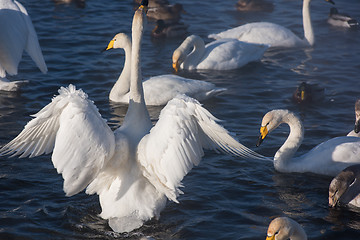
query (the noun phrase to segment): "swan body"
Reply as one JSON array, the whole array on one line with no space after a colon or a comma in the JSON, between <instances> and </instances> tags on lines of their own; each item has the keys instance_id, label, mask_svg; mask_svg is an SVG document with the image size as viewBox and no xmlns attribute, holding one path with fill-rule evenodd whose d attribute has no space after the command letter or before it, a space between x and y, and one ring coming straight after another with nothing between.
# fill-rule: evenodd
<instances>
[{"instance_id":1,"label":"swan body","mask_svg":"<svg viewBox=\"0 0 360 240\"><path fill-rule=\"evenodd\" d=\"M304 38L301 38L296 35L290 30L280 25L272 23L266 22L260 22L250 23L231 29L221 32L217 34L211 34L207 37L215 39L230 38L235 38L242 41L247 42L261 44L266 44L271 46L269 47L279 47L283 48L298 47L305 47L314 45L315 39L311 21L310 10L310 4L311 0L303 0L303 11L302 9L303 18ZM325 0L330 2L332 0Z\"/></svg>"},{"instance_id":2,"label":"swan body","mask_svg":"<svg viewBox=\"0 0 360 240\"><path fill-rule=\"evenodd\" d=\"M179 68L188 70L201 69L226 70L237 69L251 62L260 60L268 47L267 45L253 44L242 42L236 39L222 39L214 41L206 45L202 39L196 35L191 35L185 39L181 45L175 50L172 57L173 67L177 72Z\"/></svg>"},{"instance_id":3,"label":"swan body","mask_svg":"<svg viewBox=\"0 0 360 240\"><path fill-rule=\"evenodd\" d=\"M174 75L166 74L168 75L161 75L152 77L143 81L143 86L145 102L148 105L165 105L170 100L180 94L184 94L191 97L195 98L200 101L204 100L219 94L225 91L225 88L218 88L212 83L204 81L189 79ZM107 50L114 48L123 48L125 52L125 60L124 67L121 74L111 90L109 97L111 101L127 104L129 103L130 94L131 62L131 41L127 35L123 33L119 33L111 40L107 48Z\"/></svg>"},{"instance_id":4,"label":"swan body","mask_svg":"<svg viewBox=\"0 0 360 240\"><path fill-rule=\"evenodd\" d=\"M0 90L16 91L23 82L24 81L11 82L6 79L6 75L16 75L18 72L18 65L22 57L23 51L25 50L43 73L47 73L47 68L42 54L36 33L31 20L25 8L18 1L10 0L2 0L0 3L0 22L4 23L0 25Z\"/></svg>"},{"instance_id":5,"label":"swan body","mask_svg":"<svg viewBox=\"0 0 360 240\"><path fill-rule=\"evenodd\" d=\"M355 123L354 130L350 131L347 136L349 136L360 137L360 99L358 99L355 103Z\"/></svg>"},{"instance_id":6,"label":"swan body","mask_svg":"<svg viewBox=\"0 0 360 240\"><path fill-rule=\"evenodd\" d=\"M179 189L183 178L194 166L198 165L204 153L203 149L213 149L245 157L264 158L238 142L221 126L217 123L217 119L201 106L198 101L184 95L173 99L162 109L157 124L153 126L146 107L142 88L140 55L141 42L144 30L145 12L142 4L134 14L132 26L132 56L130 94L129 106L122 126L114 131L110 129L94 104L82 90L76 90L73 85L59 90L59 95L53 98L52 102L40 110L17 137L1 148L1 155L8 154L33 157L52 152L52 161L54 166L64 179L64 190L67 196L71 196L85 189L87 194L98 194L102 211L100 216L109 220L110 227L117 232L129 232L142 226L143 222L155 217L159 217L160 212L165 206L167 199L178 202L177 197L183 192Z\"/></svg>"},{"instance_id":7,"label":"swan body","mask_svg":"<svg viewBox=\"0 0 360 240\"><path fill-rule=\"evenodd\" d=\"M349 204L360 208L360 164L356 164L348 167L339 173L331 182L329 186L329 206L334 207L340 204L345 205Z\"/></svg>"},{"instance_id":8,"label":"swan body","mask_svg":"<svg viewBox=\"0 0 360 240\"><path fill-rule=\"evenodd\" d=\"M274 157L274 166L277 171L284 172L310 172L324 175L335 176L346 167L355 164L360 163L360 139L356 137L339 137L333 138L320 144L307 153L297 158L292 158L302 142L304 134L303 126L299 118L291 112L287 110L280 109L278 110L273 110L265 114L262 121L259 140L257 146L259 146L266 136L275 129L282 123L287 123L290 127L290 134L285 142L276 153Z\"/></svg>"},{"instance_id":9,"label":"swan body","mask_svg":"<svg viewBox=\"0 0 360 240\"><path fill-rule=\"evenodd\" d=\"M359 24L357 20L352 18L348 15L339 13L337 9L333 7L333 8L330 9L330 13L327 21L328 23L334 26L341 27L345 27L350 28L357 27Z\"/></svg>"},{"instance_id":10,"label":"swan body","mask_svg":"<svg viewBox=\"0 0 360 240\"><path fill-rule=\"evenodd\" d=\"M294 220L290 218L286 217L278 217L271 221L268 228L267 232L267 236L266 240L284 240L288 239L293 240L307 240L307 235L301 225Z\"/></svg>"}]
</instances>

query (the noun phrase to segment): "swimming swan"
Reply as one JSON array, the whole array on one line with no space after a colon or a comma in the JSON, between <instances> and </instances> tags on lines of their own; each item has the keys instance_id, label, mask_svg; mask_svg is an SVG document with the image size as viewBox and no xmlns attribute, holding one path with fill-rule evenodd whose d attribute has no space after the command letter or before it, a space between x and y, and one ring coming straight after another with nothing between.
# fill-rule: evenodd
<instances>
[{"instance_id":1,"label":"swimming swan","mask_svg":"<svg viewBox=\"0 0 360 240\"><path fill-rule=\"evenodd\" d=\"M290 30L280 25L272 23L266 22L260 22L250 23L216 34L211 34L207 36L210 38L216 39L229 38L235 38L242 41L251 43L264 44L270 45L270 47L301 47L310 46L314 45L315 41L311 20L310 13L310 4L311 0L303 0L303 9L302 11L303 19L304 39L302 39L297 36ZM333 3L332 0L325 0L328 2Z\"/></svg>"},{"instance_id":2,"label":"swimming swan","mask_svg":"<svg viewBox=\"0 0 360 240\"><path fill-rule=\"evenodd\" d=\"M333 138L320 144L307 153L297 158L292 158L301 144L304 136L304 128L299 118L291 112L287 110L280 109L270 111L263 117L260 130L260 136L257 145L258 147L267 135L275 129L282 123L287 123L290 127L290 134L285 142L276 153L274 157L274 166L277 171L282 172L309 172L326 175L335 176L346 167L355 164L360 163L360 139L357 137L348 137L346 136Z\"/></svg>"},{"instance_id":3,"label":"swimming swan","mask_svg":"<svg viewBox=\"0 0 360 240\"><path fill-rule=\"evenodd\" d=\"M36 33L31 20L25 8L18 1L10 0L2 0L0 3L0 27L0 90L11 91L16 91L24 81L10 81L6 78L6 74L15 75L18 73L18 65L21 59L24 49L29 54L38 67L44 74L48 71L42 54Z\"/></svg>"},{"instance_id":4,"label":"swimming swan","mask_svg":"<svg viewBox=\"0 0 360 240\"><path fill-rule=\"evenodd\" d=\"M145 102L148 105L165 105L170 100L180 94L185 94L198 100L201 101L224 92L226 88L218 88L212 83L204 81L189 79L174 75L167 74L169 75L161 75L152 77L143 81L143 86ZM125 60L124 67L117 81L111 90L109 97L111 101L127 104L129 103L130 94L131 52L131 39L124 33L119 33L111 40L106 49L107 50L115 48L123 48L125 52Z\"/></svg>"},{"instance_id":5,"label":"swimming swan","mask_svg":"<svg viewBox=\"0 0 360 240\"><path fill-rule=\"evenodd\" d=\"M59 91L59 95L53 98L52 102L39 111L16 138L1 148L2 155L8 154L32 157L52 152L52 161L54 166L64 179L64 190L67 196L71 196L85 189L87 194L98 194L102 211L100 215L103 219L108 219L110 227L117 232L129 232L142 226L143 222L155 217L159 217L160 212L165 206L167 198L178 203L177 197L183 192L180 190L182 178L191 170L194 165L198 165L204 153L202 149L212 149L244 157L264 158L262 156L245 147L230 136L226 129L216 123L217 119L213 116L194 99L184 96L171 100L161 111L158 122L153 127L144 99L141 77L140 47L144 29L145 11L143 5L135 12L132 25L132 37L133 41L132 52L131 78L129 106L122 126L113 132L106 123L93 103L82 90L77 90L71 85L67 88L62 87Z\"/></svg>"},{"instance_id":6,"label":"swimming swan","mask_svg":"<svg viewBox=\"0 0 360 240\"><path fill-rule=\"evenodd\" d=\"M334 207L338 205L346 205L348 204L353 206L360 207L360 164L356 164L348 167L339 173L331 182L329 186L329 206Z\"/></svg>"},{"instance_id":7,"label":"swimming swan","mask_svg":"<svg viewBox=\"0 0 360 240\"><path fill-rule=\"evenodd\" d=\"M304 230L301 225L294 220L290 218L286 217L278 217L271 221L268 228L266 240L280 240L280 239L284 240L288 239L293 240L307 240L307 236Z\"/></svg>"},{"instance_id":8,"label":"swimming swan","mask_svg":"<svg viewBox=\"0 0 360 240\"><path fill-rule=\"evenodd\" d=\"M350 131L347 136L351 136L360 137L360 99L358 99L355 103L355 123L354 130Z\"/></svg>"},{"instance_id":9,"label":"swimming swan","mask_svg":"<svg viewBox=\"0 0 360 240\"><path fill-rule=\"evenodd\" d=\"M203 39L196 35L191 35L185 39L181 45L175 50L172 57L173 67L177 72L180 68L189 70L200 69L229 70L239 68L250 62L260 60L268 47L267 45L251 44L239 41L235 39L223 39L215 41L205 45Z\"/></svg>"}]
</instances>

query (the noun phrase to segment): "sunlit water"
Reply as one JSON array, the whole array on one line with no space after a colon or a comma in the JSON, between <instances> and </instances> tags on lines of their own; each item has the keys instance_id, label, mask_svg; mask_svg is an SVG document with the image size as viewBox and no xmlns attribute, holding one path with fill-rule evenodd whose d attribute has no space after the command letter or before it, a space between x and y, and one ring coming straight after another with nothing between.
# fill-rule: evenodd
<instances>
[{"instance_id":1,"label":"sunlit water","mask_svg":"<svg viewBox=\"0 0 360 240\"><path fill-rule=\"evenodd\" d=\"M275 216L288 216L298 221L305 229L310 239L360 239L360 210L347 208L329 209L327 205L328 186L332 178L313 174L284 174L275 171L272 163L245 159L207 152L202 162L183 179L185 194L179 197L180 204L168 203L159 220L152 220L139 229L129 234L118 234L111 231L106 221L97 216L101 210L96 196L89 196L83 193L67 198L62 189L62 178L52 166L50 155L28 159L0 158L0 239L138 239L143 236L151 236L156 239L265 239L268 224ZM321 0L313 0L311 9L317 44L313 48L290 50L273 50L266 53L262 61L250 64L238 70L224 71L179 72L181 76L205 80L229 89L226 93L203 103L206 108L219 118L227 129L235 133L243 144L267 156L273 156L288 135L289 127L281 127L270 135L259 148L255 148L262 116L268 111L277 108L288 108L300 115L305 125L305 139L297 154L301 155L318 144L332 137L346 135L354 126L354 102L360 95L359 81L360 71L360 31L332 27L325 22L331 5ZM35 26L49 71L47 75L41 74L26 53L20 65L19 74L13 78L31 81L18 93L0 92L0 145L12 140L36 112L49 103L60 87L71 83L84 90L95 103L112 128L120 126L126 112L127 106L109 102L108 95L123 66L123 51L100 52L117 32L130 32L134 6L131 1L87 1L85 8L78 8L74 5L55 5L51 0L41 1L21 1L28 10ZM239 13L234 10L235 1L200 1L184 0L183 4L187 14L183 16L183 22L189 24L189 34L198 34L208 42L206 35L253 21L270 21L285 26L302 36L301 0L276 0L273 13ZM142 69L144 77L172 73L171 64L172 51L181 43L184 38L169 40L152 40L149 34L154 24L149 21L143 43ZM316 84L325 89L325 94L308 106L300 106L291 101L291 96L297 85L303 81ZM352 0L337 1L337 8L360 20L360 2ZM150 107L150 113L155 122L162 107Z\"/></svg>"}]
</instances>

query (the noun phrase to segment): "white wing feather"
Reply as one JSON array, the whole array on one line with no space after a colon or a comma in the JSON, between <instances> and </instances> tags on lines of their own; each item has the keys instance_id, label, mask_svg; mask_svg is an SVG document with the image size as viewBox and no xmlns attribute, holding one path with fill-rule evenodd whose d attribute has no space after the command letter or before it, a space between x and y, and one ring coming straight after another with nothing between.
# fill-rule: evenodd
<instances>
[{"instance_id":1,"label":"white wing feather","mask_svg":"<svg viewBox=\"0 0 360 240\"><path fill-rule=\"evenodd\" d=\"M151 130L149 134L144 137L139 144L138 149L138 159L143 168L143 174L159 191L163 193L170 199L177 202L176 197L183 192L179 189L183 177L195 166L199 164L201 159L204 154L203 149L219 150L228 153L249 158L265 158L242 145L229 135L228 131L217 123L218 119L213 116L194 99L185 96L181 96L170 101L161 112L158 122Z\"/></svg>"},{"instance_id":2,"label":"white wing feather","mask_svg":"<svg viewBox=\"0 0 360 240\"><path fill-rule=\"evenodd\" d=\"M84 189L97 175L107 161L113 156L115 149L115 137L113 133L99 113L93 102L87 99L87 95L81 90L76 90L72 84L67 88L61 88L59 91L60 95L54 98L52 102L39 111L18 136L0 149L0 154L24 157L28 156L32 157L53 151L52 158L53 163L58 172L61 173L64 179L64 190L68 196L74 195Z\"/></svg>"}]
</instances>

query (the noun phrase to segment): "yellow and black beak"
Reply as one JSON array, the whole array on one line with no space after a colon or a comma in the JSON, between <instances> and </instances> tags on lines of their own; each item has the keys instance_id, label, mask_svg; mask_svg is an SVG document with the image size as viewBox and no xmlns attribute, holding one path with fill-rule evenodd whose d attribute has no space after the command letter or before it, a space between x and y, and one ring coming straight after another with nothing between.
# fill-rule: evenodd
<instances>
[{"instance_id":1,"label":"yellow and black beak","mask_svg":"<svg viewBox=\"0 0 360 240\"><path fill-rule=\"evenodd\" d=\"M145 12L146 14L148 7L148 0L142 0L141 4L138 9L143 9Z\"/></svg>"},{"instance_id":2,"label":"yellow and black beak","mask_svg":"<svg viewBox=\"0 0 360 240\"><path fill-rule=\"evenodd\" d=\"M180 71L179 70L180 65L178 61L174 62L173 62L172 66L175 71L176 72Z\"/></svg>"},{"instance_id":3,"label":"yellow and black beak","mask_svg":"<svg viewBox=\"0 0 360 240\"><path fill-rule=\"evenodd\" d=\"M256 145L257 147L260 146L263 141L267 135L268 133L267 126L262 126L260 129L260 135L258 141Z\"/></svg>"},{"instance_id":4,"label":"yellow and black beak","mask_svg":"<svg viewBox=\"0 0 360 240\"><path fill-rule=\"evenodd\" d=\"M106 51L113 48L114 47L114 43L115 41L113 38L109 43L107 47L102 50L102 52Z\"/></svg>"},{"instance_id":5,"label":"yellow and black beak","mask_svg":"<svg viewBox=\"0 0 360 240\"><path fill-rule=\"evenodd\" d=\"M267 236L266 239L267 240L274 240L275 238L275 234L271 236Z\"/></svg>"}]
</instances>

